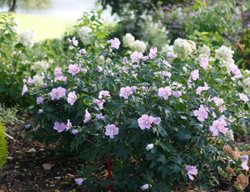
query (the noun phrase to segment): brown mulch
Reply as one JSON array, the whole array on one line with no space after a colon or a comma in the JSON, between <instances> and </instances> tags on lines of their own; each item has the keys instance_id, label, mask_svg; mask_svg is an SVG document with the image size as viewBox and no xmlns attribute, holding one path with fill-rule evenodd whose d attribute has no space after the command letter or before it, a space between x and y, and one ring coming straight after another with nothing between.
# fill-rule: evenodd
<instances>
[{"instance_id":1,"label":"brown mulch","mask_svg":"<svg viewBox=\"0 0 250 192\"><path fill-rule=\"evenodd\" d=\"M75 185L74 179L78 177L77 172L77 168L82 164L79 160L74 157L68 156L62 156L56 155L52 147L51 149L45 148L45 146L40 143L32 141L22 136L24 131L21 126L17 126L12 128L11 132L15 133L14 140L8 139L9 157L7 162L2 171L0 171L0 192L77 192L84 191L83 187ZM42 165L46 163L54 165L50 170L45 170Z\"/></svg>"}]
</instances>

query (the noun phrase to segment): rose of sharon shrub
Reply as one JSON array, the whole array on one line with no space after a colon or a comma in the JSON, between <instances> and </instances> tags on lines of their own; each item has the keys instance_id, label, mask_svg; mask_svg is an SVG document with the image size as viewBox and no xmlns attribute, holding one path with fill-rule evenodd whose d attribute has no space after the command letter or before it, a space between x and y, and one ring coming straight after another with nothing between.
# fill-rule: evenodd
<instances>
[{"instance_id":1,"label":"rose of sharon shrub","mask_svg":"<svg viewBox=\"0 0 250 192\"><path fill-rule=\"evenodd\" d=\"M181 184L190 183L206 187L218 173L218 168L227 166L227 158L223 157L222 149L225 144L232 143L227 135L230 130L240 134L241 127L249 122L249 105L248 96L238 95L246 93L243 86L241 88L243 77L235 64L237 73L232 72L225 64L223 52L219 49L206 55L205 65L200 63L200 48L196 46L194 42L179 39L174 44L173 54L160 53L154 48L150 49L149 56L137 51L129 55L121 55L117 54L120 44L120 40L114 37L98 56L91 52L79 56L78 49L74 60L64 69L57 67L53 74L45 73L43 86L38 89L32 85L27 84L27 91L34 96L36 103L33 108L37 114L36 129L33 130L34 137L49 142L53 142L66 150L71 149L84 159L85 165L81 172L85 184L93 188L98 185L106 186L112 184L113 188L119 191L132 191L149 189L153 191L170 191ZM100 167L109 159L112 163L112 178L106 179ZM100 60L100 55L106 59ZM94 176L98 174L98 179ZM212 58L216 55L216 59Z\"/></svg>"}]
</instances>

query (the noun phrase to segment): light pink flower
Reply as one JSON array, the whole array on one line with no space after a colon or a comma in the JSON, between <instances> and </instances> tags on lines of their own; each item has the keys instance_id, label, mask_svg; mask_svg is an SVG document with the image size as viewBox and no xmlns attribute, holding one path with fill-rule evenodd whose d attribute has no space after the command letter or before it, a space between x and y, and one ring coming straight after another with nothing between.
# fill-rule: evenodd
<instances>
[{"instance_id":1,"label":"light pink flower","mask_svg":"<svg viewBox=\"0 0 250 192\"><path fill-rule=\"evenodd\" d=\"M156 125L160 125L161 119L160 117L153 117L154 119L153 118L153 123Z\"/></svg>"},{"instance_id":2,"label":"light pink flower","mask_svg":"<svg viewBox=\"0 0 250 192\"><path fill-rule=\"evenodd\" d=\"M109 91L103 90L99 92L98 98L101 99L104 97L110 97L110 95Z\"/></svg>"},{"instance_id":3,"label":"light pink flower","mask_svg":"<svg viewBox=\"0 0 250 192\"><path fill-rule=\"evenodd\" d=\"M110 137L112 140L114 137L114 136L119 134L119 128L117 127L113 124L110 124L106 126L105 129L105 135Z\"/></svg>"},{"instance_id":4,"label":"light pink flower","mask_svg":"<svg viewBox=\"0 0 250 192\"><path fill-rule=\"evenodd\" d=\"M44 97L37 97L36 102L38 105L43 104L44 99L42 98Z\"/></svg>"},{"instance_id":5,"label":"light pink flower","mask_svg":"<svg viewBox=\"0 0 250 192\"><path fill-rule=\"evenodd\" d=\"M54 76L57 77L62 76L63 75L60 67L56 67L54 71Z\"/></svg>"},{"instance_id":6,"label":"light pink flower","mask_svg":"<svg viewBox=\"0 0 250 192\"><path fill-rule=\"evenodd\" d=\"M213 100L216 106L220 106L224 104L224 100L221 98L217 97L213 97L211 100L212 102Z\"/></svg>"},{"instance_id":7,"label":"light pink flower","mask_svg":"<svg viewBox=\"0 0 250 192\"><path fill-rule=\"evenodd\" d=\"M63 87L59 87L57 88L53 88L51 92L50 93L51 99L54 100L58 100L66 95L66 89L62 88Z\"/></svg>"},{"instance_id":8,"label":"light pink flower","mask_svg":"<svg viewBox=\"0 0 250 192\"><path fill-rule=\"evenodd\" d=\"M128 99L128 97L134 93L134 89L131 87L128 86L120 88L120 91L119 96L124 98L127 99Z\"/></svg>"},{"instance_id":9,"label":"light pink flower","mask_svg":"<svg viewBox=\"0 0 250 192\"><path fill-rule=\"evenodd\" d=\"M172 76L171 72L165 71L161 71L160 74L161 76L166 77L171 77Z\"/></svg>"},{"instance_id":10,"label":"light pink flower","mask_svg":"<svg viewBox=\"0 0 250 192\"><path fill-rule=\"evenodd\" d=\"M77 185L82 185L82 184L84 180L83 178L76 178L75 181Z\"/></svg>"},{"instance_id":11,"label":"light pink flower","mask_svg":"<svg viewBox=\"0 0 250 192\"><path fill-rule=\"evenodd\" d=\"M62 81L66 82L67 81L67 77L65 76L57 76L59 77L55 77L55 81Z\"/></svg>"},{"instance_id":12,"label":"light pink flower","mask_svg":"<svg viewBox=\"0 0 250 192\"><path fill-rule=\"evenodd\" d=\"M103 70L104 69L100 66L97 66L96 71L98 72L102 72Z\"/></svg>"},{"instance_id":13,"label":"light pink flower","mask_svg":"<svg viewBox=\"0 0 250 192\"><path fill-rule=\"evenodd\" d=\"M204 83L204 86L201 86L196 89L196 93L200 95L202 92L207 90L211 87L208 87L207 83Z\"/></svg>"},{"instance_id":14,"label":"light pink flower","mask_svg":"<svg viewBox=\"0 0 250 192\"><path fill-rule=\"evenodd\" d=\"M63 123L55 122L54 125L54 130L55 130L59 133L60 133L66 130L66 125Z\"/></svg>"},{"instance_id":15,"label":"light pink flower","mask_svg":"<svg viewBox=\"0 0 250 192\"><path fill-rule=\"evenodd\" d=\"M130 57L132 61L132 63L139 63L140 59L144 58L143 57L143 54L140 52L137 51L133 52L130 56Z\"/></svg>"},{"instance_id":16,"label":"light pink flower","mask_svg":"<svg viewBox=\"0 0 250 192\"><path fill-rule=\"evenodd\" d=\"M155 47L153 48L151 48L149 53L149 57L150 59L154 59L157 55L157 48Z\"/></svg>"},{"instance_id":17,"label":"light pink flower","mask_svg":"<svg viewBox=\"0 0 250 192\"><path fill-rule=\"evenodd\" d=\"M86 54L86 50L84 49L80 49L79 52L80 55L85 55Z\"/></svg>"},{"instance_id":18,"label":"light pink flower","mask_svg":"<svg viewBox=\"0 0 250 192\"><path fill-rule=\"evenodd\" d=\"M249 169L248 163L249 157L248 155L244 155L240 157L241 161L241 165L242 169L248 171Z\"/></svg>"},{"instance_id":19,"label":"light pink flower","mask_svg":"<svg viewBox=\"0 0 250 192\"><path fill-rule=\"evenodd\" d=\"M141 186L140 185L140 189L143 191L149 189L149 184L145 184Z\"/></svg>"},{"instance_id":20,"label":"light pink flower","mask_svg":"<svg viewBox=\"0 0 250 192\"><path fill-rule=\"evenodd\" d=\"M72 128L73 127L71 122L68 118L66 126L66 130L68 130Z\"/></svg>"},{"instance_id":21,"label":"light pink flower","mask_svg":"<svg viewBox=\"0 0 250 192\"><path fill-rule=\"evenodd\" d=\"M249 100L248 96L242 93L240 93L239 96L240 100L241 100L246 103L246 102L250 101Z\"/></svg>"},{"instance_id":22,"label":"light pink flower","mask_svg":"<svg viewBox=\"0 0 250 192\"><path fill-rule=\"evenodd\" d=\"M193 113L195 117L196 116L199 121L201 122L205 121L208 117L208 114L206 108L202 105L200 105L199 109L194 111Z\"/></svg>"},{"instance_id":23,"label":"light pink flower","mask_svg":"<svg viewBox=\"0 0 250 192\"><path fill-rule=\"evenodd\" d=\"M177 98L181 96L182 96L182 92L180 91L173 91L173 96Z\"/></svg>"},{"instance_id":24,"label":"light pink flower","mask_svg":"<svg viewBox=\"0 0 250 192\"><path fill-rule=\"evenodd\" d=\"M223 116L218 119L213 121L212 125L210 127L210 131L211 131L213 136L218 136L219 132L224 134L228 131L227 124Z\"/></svg>"},{"instance_id":25,"label":"light pink flower","mask_svg":"<svg viewBox=\"0 0 250 192\"><path fill-rule=\"evenodd\" d=\"M164 99L165 100L167 100L170 95L171 97L172 93L171 87L167 86L168 87L160 88L158 90L158 96Z\"/></svg>"},{"instance_id":26,"label":"light pink flower","mask_svg":"<svg viewBox=\"0 0 250 192\"><path fill-rule=\"evenodd\" d=\"M68 72L72 75L74 76L80 72L81 70L81 68L76 64L70 64L68 68Z\"/></svg>"},{"instance_id":27,"label":"light pink flower","mask_svg":"<svg viewBox=\"0 0 250 192\"><path fill-rule=\"evenodd\" d=\"M96 117L98 120L104 120L105 118L106 117L102 114L97 114Z\"/></svg>"},{"instance_id":28,"label":"light pink flower","mask_svg":"<svg viewBox=\"0 0 250 192\"><path fill-rule=\"evenodd\" d=\"M200 70L197 69L193 70L190 74L190 78L195 81L196 80L199 78L199 71Z\"/></svg>"},{"instance_id":29,"label":"light pink flower","mask_svg":"<svg viewBox=\"0 0 250 192\"><path fill-rule=\"evenodd\" d=\"M150 143L152 144L148 144L145 149L148 151L154 148L154 144Z\"/></svg>"},{"instance_id":30,"label":"light pink flower","mask_svg":"<svg viewBox=\"0 0 250 192\"><path fill-rule=\"evenodd\" d=\"M67 77L63 76L62 72L60 67L56 67L54 71L55 81L65 81L63 82L67 81Z\"/></svg>"},{"instance_id":31,"label":"light pink flower","mask_svg":"<svg viewBox=\"0 0 250 192\"><path fill-rule=\"evenodd\" d=\"M74 105L74 103L75 103L77 99L77 96L74 90L73 92L69 92L68 95L67 101L70 105Z\"/></svg>"},{"instance_id":32,"label":"light pink flower","mask_svg":"<svg viewBox=\"0 0 250 192\"><path fill-rule=\"evenodd\" d=\"M28 77L27 80L27 84L31 85L32 84L34 83L33 79L30 77Z\"/></svg>"},{"instance_id":33,"label":"light pink flower","mask_svg":"<svg viewBox=\"0 0 250 192\"><path fill-rule=\"evenodd\" d=\"M87 108L85 111L84 124L85 122L85 124L89 122L91 119L91 115L88 110Z\"/></svg>"},{"instance_id":34,"label":"light pink flower","mask_svg":"<svg viewBox=\"0 0 250 192\"><path fill-rule=\"evenodd\" d=\"M105 100L101 99L95 99L93 100L96 105L98 105L99 109L103 109L104 107L103 106L105 102Z\"/></svg>"},{"instance_id":35,"label":"light pink flower","mask_svg":"<svg viewBox=\"0 0 250 192\"><path fill-rule=\"evenodd\" d=\"M193 181L194 179L194 175L195 177L198 173L198 170L196 166L188 165L187 166L186 164L185 169L187 172L187 174L190 180Z\"/></svg>"},{"instance_id":36,"label":"light pink flower","mask_svg":"<svg viewBox=\"0 0 250 192\"><path fill-rule=\"evenodd\" d=\"M75 129L71 130L71 133L75 135L76 135L80 132L78 131L80 130Z\"/></svg>"},{"instance_id":37,"label":"light pink flower","mask_svg":"<svg viewBox=\"0 0 250 192\"><path fill-rule=\"evenodd\" d=\"M242 76L241 72L237 66L238 65L233 64L231 65L230 66L230 70L233 75L234 75L233 80L236 79L243 77Z\"/></svg>"},{"instance_id":38,"label":"light pink flower","mask_svg":"<svg viewBox=\"0 0 250 192\"><path fill-rule=\"evenodd\" d=\"M145 114L143 115L138 119L138 123L139 127L143 130L145 129L149 129L153 126L151 125L157 121L153 116L150 116Z\"/></svg>"},{"instance_id":39,"label":"light pink flower","mask_svg":"<svg viewBox=\"0 0 250 192\"><path fill-rule=\"evenodd\" d=\"M108 41L111 45L111 48L119 49L120 44L121 44L119 39L115 37L115 38L112 39Z\"/></svg>"},{"instance_id":40,"label":"light pink flower","mask_svg":"<svg viewBox=\"0 0 250 192\"><path fill-rule=\"evenodd\" d=\"M23 84L22 93L22 97L28 90L28 88L26 84Z\"/></svg>"},{"instance_id":41,"label":"light pink flower","mask_svg":"<svg viewBox=\"0 0 250 192\"><path fill-rule=\"evenodd\" d=\"M220 106L218 109L220 113L223 113L226 109L226 107L224 106Z\"/></svg>"},{"instance_id":42,"label":"light pink flower","mask_svg":"<svg viewBox=\"0 0 250 192\"><path fill-rule=\"evenodd\" d=\"M209 58L207 57L200 57L199 60L199 64L203 69L207 69L209 62Z\"/></svg>"}]
</instances>

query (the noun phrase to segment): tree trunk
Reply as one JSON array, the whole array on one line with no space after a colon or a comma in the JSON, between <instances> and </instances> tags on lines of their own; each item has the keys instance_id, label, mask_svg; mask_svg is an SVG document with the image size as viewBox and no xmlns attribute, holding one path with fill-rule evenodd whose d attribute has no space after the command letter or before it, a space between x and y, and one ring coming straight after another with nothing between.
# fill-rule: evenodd
<instances>
[{"instance_id":1,"label":"tree trunk","mask_svg":"<svg viewBox=\"0 0 250 192\"><path fill-rule=\"evenodd\" d=\"M16 6L17 0L9 0L9 12L15 12L16 10L17 4Z\"/></svg>"}]
</instances>

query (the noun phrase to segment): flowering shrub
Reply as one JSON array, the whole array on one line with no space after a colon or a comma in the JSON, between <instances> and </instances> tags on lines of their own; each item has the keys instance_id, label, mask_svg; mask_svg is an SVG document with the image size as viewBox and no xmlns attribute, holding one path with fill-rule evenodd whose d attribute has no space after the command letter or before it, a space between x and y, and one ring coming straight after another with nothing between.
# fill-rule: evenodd
<instances>
[{"instance_id":1,"label":"flowering shrub","mask_svg":"<svg viewBox=\"0 0 250 192\"><path fill-rule=\"evenodd\" d=\"M7 147L5 138L4 129L3 125L1 123L0 125L0 169L2 168L6 161L7 157Z\"/></svg>"},{"instance_id":2,"label":"flowering shrub","mask_svg":"<svg viewBox=\"0 0 250 192\"><path fill-rule=\"evenodd\" d=\"M131 191L152 189L152 191L170 191L178 186L190 182L205 187L214 182L219 173L219 168L224 169L230 160L223 151L223 146L232 143L234 133L240 134L243 128L249 126L249 99L246 88L243 84L245 77L245 72L239 70L233 59L233 52L230 48L223 46L212 52L207 46L198 47L192 40L178 39L169 47L167 52L158 52L156 48L151 48L147 54L136 51L122 55L118 54L118 50L123 45L117 37L106 42L102 42L99 53L91 52L78 53L82 50L75 42L74 46L75 56L71 61L66 69L56 67L53 73L45 73L39 87L33 85L34 76L24 80L25 94L30 93L36 103L33 107L34 113L38 116L33 133L35 137L46 142L52 142L66 150L70 149L80 155L86 163L80 172L85 179L77 178L76 183L83 182L92 188L98 185L105 186L112 184L115 189ZM101 165L107 161L112 161L112 175L107 179ZM235 166L245 169L249 161L244 157L244 164L240 167L240 160L235 160ZM72 40L77 41L77 39L71 39L70 46L72 46ZM104 58L100 61L100 56Z\"/></svg>"}]
</instances>

